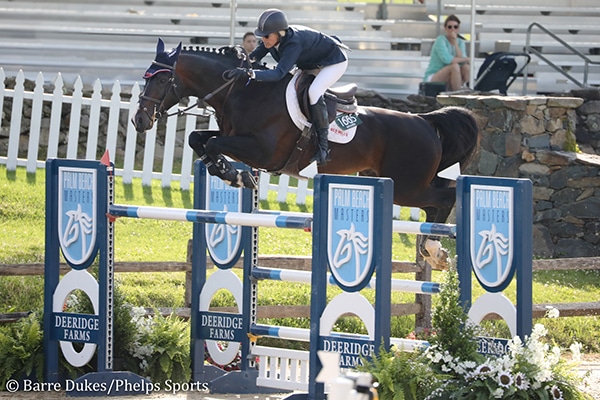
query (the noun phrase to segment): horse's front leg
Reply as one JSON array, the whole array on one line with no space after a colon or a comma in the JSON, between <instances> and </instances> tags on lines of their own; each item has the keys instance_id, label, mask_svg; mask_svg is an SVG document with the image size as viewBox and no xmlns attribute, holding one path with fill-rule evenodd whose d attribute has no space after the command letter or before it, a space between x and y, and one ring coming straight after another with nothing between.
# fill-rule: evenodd
<instances>
[{"instance_id":1,"label":"horse's front leg","mask_svg":"<svg viewBox=\"0 0 600 400\"><path fill-rule=\"evenodd\" d=\"M238 137L221 137L215 136L208 139L204 147L205 153L205 158L203 160L210 174L217 176L233 187L242 187L252 189L258 189L258 184L256 178L248 171L238 171L225 157L220 149L216 144L224 138L227 142L233 139L234 143ZM240 158L234 151L233 153L234 158ZM245 147L246 151L253 147Z\"/></svg>"},{"instance_id":2,"label":"horse's front leg","mask_svg":"<svg viewBox=\"0 0 600 400\"><path fill-rule=\"evenodd\" d=\"M230 185L236 187L245 187L255 189L257 186L256 180L247 172L240 173L220 154L208 154L206 150L206 144L212 138L220 135L219 130L200 130L191 132L188 139L188 143L204 164L210 174L216 176L225 181Z\"/></svg>"},{"instance_id":3,"label":"horse's front leg","mask_svg":"<svg viewBox=\"0 0 600 400\"><path fill-rule=\"evenodd\" d=\"M207 160L206 149L205 149L207 141L212 137L218 136L221 133L217 130L197 130L193 131L189 134L188 141L189 146L191 147L200 159L204 162Z\"/></svg>"}]
</instances>

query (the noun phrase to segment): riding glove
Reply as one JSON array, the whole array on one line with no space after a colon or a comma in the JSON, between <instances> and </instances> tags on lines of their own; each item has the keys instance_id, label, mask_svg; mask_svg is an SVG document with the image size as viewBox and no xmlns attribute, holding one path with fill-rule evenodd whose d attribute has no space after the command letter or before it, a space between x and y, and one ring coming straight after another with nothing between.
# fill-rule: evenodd
<instances>
[{"instance_id":1,"label":"riding glove","mask_svg":"<svg viewBox=\"0 0 600 400\"><path fill-rule=\"evenodd\" d=\"M238 68L230 70L225 71L224 75L226 79L237 79L241 77L248 77L253 80L255 75L252 69L242 68Z\"/></svg>"}]
</instances>

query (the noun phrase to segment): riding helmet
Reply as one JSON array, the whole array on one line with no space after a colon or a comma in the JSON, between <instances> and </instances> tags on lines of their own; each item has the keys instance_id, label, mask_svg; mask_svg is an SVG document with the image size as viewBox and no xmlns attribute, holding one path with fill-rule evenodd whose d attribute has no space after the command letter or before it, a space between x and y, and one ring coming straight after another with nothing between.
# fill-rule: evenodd
<instances>
[{"instance_id":1,"label":"riding helmet","mask_svg":"<svg viewBox=\"0 0 600 400\"><path fill-rule=\"evenodd\" d=\"M281 10L272 8L274 9L268 9L261 13L258 20L258 27L255 31L255 35L258 37L264 37L268 35L273 32L276 32L282 30L286 30L288 27L288 21L286 16Z\"/></svg>"}]
</instances>

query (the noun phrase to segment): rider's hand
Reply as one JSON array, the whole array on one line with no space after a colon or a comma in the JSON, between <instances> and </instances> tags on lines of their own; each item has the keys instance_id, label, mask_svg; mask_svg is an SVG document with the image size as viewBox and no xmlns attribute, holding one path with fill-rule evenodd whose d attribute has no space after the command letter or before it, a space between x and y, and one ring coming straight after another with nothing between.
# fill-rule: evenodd
<instances>
[{"instance_id":1,"label":"rider's hand","mask_svg":"<svg viewBox=\"0 0 600 400\"><path fill-rule=\"evenodd\" d=\"M237 79L241 77L247 77L251 80L254 76L254 72L250 69L242 68L235 68L237 69L228 70L224 72L224 77L227 79Z\"/></svg>"}]
</instances>

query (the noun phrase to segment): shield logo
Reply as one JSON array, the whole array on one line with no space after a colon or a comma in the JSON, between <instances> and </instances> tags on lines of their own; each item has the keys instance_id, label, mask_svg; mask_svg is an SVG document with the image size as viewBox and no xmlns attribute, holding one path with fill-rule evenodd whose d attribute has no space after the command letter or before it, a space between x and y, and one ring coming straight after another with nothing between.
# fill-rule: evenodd
<instances>
[{"instance_id":1,"label":"shield logo","mask_svg":"<svg viewBox=\"0 0 600 400\"><path fill-rule=\"evenodd\" d=\"M221 224L205 224L205 230L207 246L212 260L219 268L227 268L236 261L241 248L242 230L240 226ZM222 180L207 173L207 179L206 202L207 208L214 211L233 212L241 212L242 207L241 194L242 188L235 188L225 184Z\"/></svg>"},{"instance_id":2,"label":"shield logo","mask_svg":"<svg viewBox=\"0 0 600 400\"><path fill-rule=\"evenodd\" d=\"M87 267L95 255L97 224L97 209L96 196L97 178L96 169L69 167L58 167L58 227L59 241L62 252L68 264L75 269L83 269Z\"/></svg>"},{"instance_id":3,"label":"shield logo","mask_svg":"<svg viewBox=\"0 0 600 400\"><path fill-rule=\"evenodd\" d=\"M470 253L472 266L476 276L480 283L487 291L494 292L502 291L509 284L514 272L513 260L514 244L514 232L513 187L478 185L471 185L470 192L471 225L470 234Z\"/></svg>"},{"instance_id":4,"label":"shield logo","mask_svg":"<svg viewBox=\"0 0 600 400\"><path fill-rule=\"evenodd\" d=\"M373 238L373 219L371 213L374 203L374 188L370 186L334 184L329 184L327 247L328 261L330 270L334 279L340 287L347 291L357 291L363 288L369 281L374 269L372 236Z\"/></svg>"}]
</instances>

